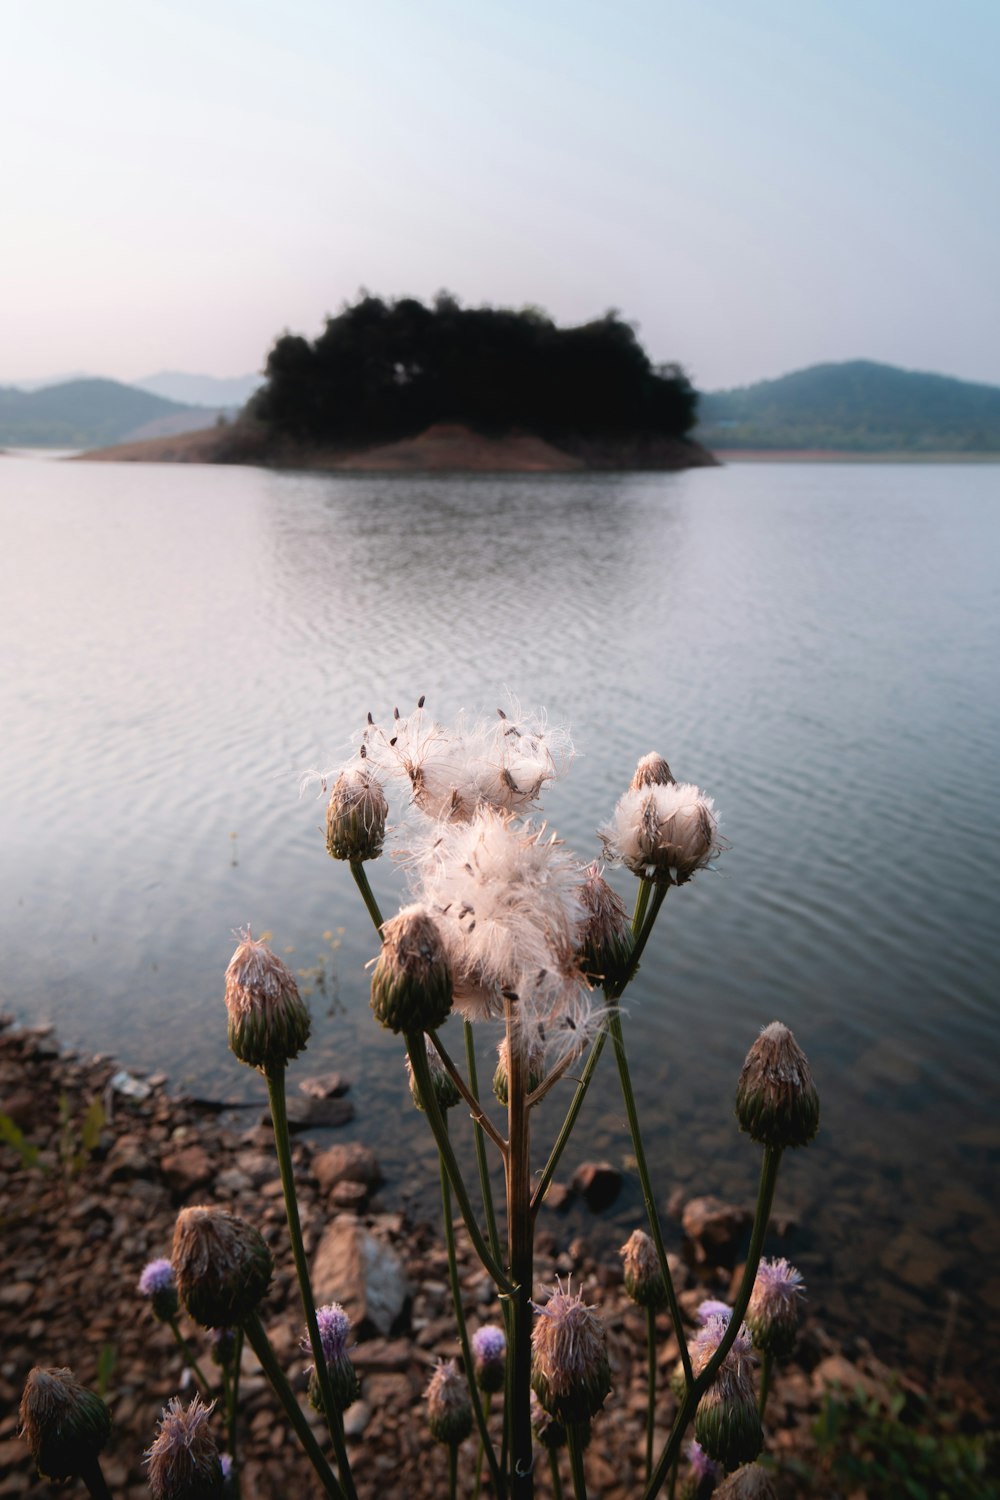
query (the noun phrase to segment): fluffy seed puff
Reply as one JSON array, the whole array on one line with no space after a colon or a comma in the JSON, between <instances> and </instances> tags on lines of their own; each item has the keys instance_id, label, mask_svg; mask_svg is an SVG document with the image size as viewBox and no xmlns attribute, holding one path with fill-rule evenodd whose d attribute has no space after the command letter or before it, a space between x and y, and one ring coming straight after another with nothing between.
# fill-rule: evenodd
<instances>
[{"instance_id":1,"label":"fluffy seed puff","mask_svg":"<svg viewBox=\"0 0 1000 1500\"><path fill-rule=\"evenodd\" d=\"M730 1469L753 1460L760 1451L763 1435L752 1376L752 1357L750 1336L745 1326L741 1326L712 1383L701 1397L695 1415L694 1436L706 1454ZM693 1353L693 1369L696 1376L702 1373L710 1361L729 1326L729 1319L712 1316L698 1332Z\"/></svg>"},{"instance_id":2,"label":"fluffy seed puff","mask_svg":"<svg viewBox=\"0 0 1000 1500\"><path fill-rule=\"evenodd\" d=\"M808 1145L819 1129L819 1102L808 1061L789 1028L776 1021L765 1027L749 1051L740 1074L736 1095L736 1111L740 1126L756 1142L779 1149Z\"/></svg>"},{"instance_id":3,"label":"fluffy seed puff","mask_svg":"<svg viewBox=\"0 0 1000 1500\"><path fill-rule=\"evenodd\" d=\"M604 1328L593 1307L584 1303L580 1293L573 1293L568 1283L565 1292L559 1281L545 1306L535 1307L536 1317L532 1333L532 1386L542 1406L563 1424L584 1422L600 1410L611 1388L611 1379Z\"/></svg>"},{"instance_id":4,"label":"fluffy seed puff","mask_svg":"<svg viewBox=\"0 0 1000 1500\"><path fill-rule=\"evenodd\" d=\"M705 867L721 849L713 800L692 784L653 781L630 789L620 798L610 821L599 832L608 858L615 863L623 864L635 875L653 880L658 884L684 884L699 870Z\"/></svg>"},{"instance_id":5,"label":"fluffy seed puff","mask_svg":"<svg viewBox=\"0 0 1000 1500\"><path fill-rule=\"evenodd\" d=\"M224 1476L217 1445L208 1422L215 1404L207 1406L196 1395L186 1408L178 1397L172 1398L163 1412L156 1437L145 1458L148 1469L149 1488L154 1500L208 1500L222 1493Z\"/></svg>"},{"instance_id":6,"label":"fluffy seed puff","mask_svg":"<svg viewBox=\"0 0 1000 1500\"><path fill-rule=\"evenodd\" d=\"M262 941L254 940L247 929L233 955L226 972L225 1002L228 1014L228 1035L230 1048L239 1060L262 1071L283 1066L305 1048L310 1030L310 1016L291 971Z\"/></svg>"},{"instance_id":7,"label":"fluffy seed puff","mask_svg":"<svg viewBox=\"0 0 1000 1500\"><path fill-rule=\"evenodd\" d=\"M370 722L361 742L366 757L384 776L405 775L410 783L414 806L434 820L468 821L480 806L487 805L501 811L522 814L534 808L545 785L557 776L573 754L567 732L549 725L543 716L523 715L515 704L509 716L500 709L496 720L481 719L470 725L461 716L454 727L441 726L424 710L422 702L408 718L396 718L389 733Z\"/></svg>"},{"instance_id":8,"label":"fluffy seed puff","mask_svg":"<svg viewBox=\"0 0 1000 1500\"><path fill-rule=\"evenodd\" d=\"M424 1394L427 1402L428 1422L432 1436L440 1443L456 1446L470 1435L473 1423L473 1415L467 1385L454 1360L440 1362L436 1367Z\"/></svg>"},{"instance_id":9,"label":"fluffy seed puff","mask_svg":"<svg viewBox=\"0 0 1000 1500\"><path fill-rule=\"evenodd\" d=\"M541 1042L549 1056L561 1057L578 1048L590 1035L595 1019L593 1002L578 965L580 938L586 914L580 896L580 866L558 839L541 828L482 806L467 823L438 824L415 853L413 865L418 898L435 912L449 958L457 1007L470 1021L501 1016L505 1000L516 1001L525 1047Z\"/></svg>"},{"instance_id":10,"label":"fluffy seed puff","mask_svg":"<svg viewBox=\"0 0 1000 1500\"><path fill-rule=\"evenodd\" d=\"M40 1474L54 1480L70 1479L93 1468L110 1435L111 1419L109 1410L99 1396L80 1385L70 1369L34 1367L29 1373L23 1391L19 1410L21 1435L27 1444Z\"/></svg>"}]
</instances>

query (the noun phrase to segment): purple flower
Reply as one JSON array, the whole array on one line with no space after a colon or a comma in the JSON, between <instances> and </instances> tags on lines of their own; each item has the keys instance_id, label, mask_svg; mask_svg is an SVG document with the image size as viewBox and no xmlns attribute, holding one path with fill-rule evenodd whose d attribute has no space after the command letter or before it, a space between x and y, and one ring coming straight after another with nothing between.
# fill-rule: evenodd
<instances>
[{"instance_id":1,"label":"purple flower","mask_svg":"<svg viewBox=\"0 0 1000 1500\"><path fill-rule=\"evenodd\" d=\"M317 1311L317 1324L325 1360L328 1365L334 1364L343 1358L346 1352L347 1338L350 1331L350 1319L340 1304L334 1303L320 1307ZM302 1340L302 1347L307 1352L311 1352L311 1344L307 1333Z\"/></svg>"},{"instance_id":2,"label":"purple flower","mask_svg":"<svg viewBox=\"0 0 1000 1500\"><path fill-rule=\"evenodd\" d=\"M685 1449L686 1455L692 1467L694 1479L699 1486L706 1480L717 1482L722 1478L722 1471L719 1465L708 1456L696 1440L692 1440Z\"/></svg>"},{"instance_id":3,"label":"purple flower","mask_svg":"<svg viewBox=\"0 0 1000 1500\"><path fill-rule=\"evenodd\" d=\"M170 1260L166 1258L159 1258L151 1261L144 1267L138 1282L138 1290L144 1296L151 1298L157 1293L173 1289L175 1284L174 1271Z\"/></svg>"},{"instance_id":4,"label":"purple flower","mask_svg":"<svg viewBox=\"0 0 1000 1500\"><path fill-rule=\"evenodd\" d=\"M506 1339L503 1330L494 1325L484 1325L475 1332L471 1340L474 1371L477 1383L484 1392L494 1393L500 1390L504 1383L506 1359Z\"/></svg>"},{"instance_id":5,"label":"purple flower","mask_svg":"<svg viewBox=\"0 0 1000 1500\"><path fill-rule=\"evenodd\" d=\"M697 1312L699 1323L704 1326L711 1317L723 1318L728 1324L732 1310L729 1304L715 1299L706 1299L700 1303Z\"/></svg>"},{"instance_id":6,"label":"purple flower","mask_svg":"<svg viewBox=\"0 0 1000 1500\"><path fill-rule=\"evenodd\" d=\"M233 1471L233 1459L227 1452L220 1454L220 1463L223 1479L223 1483L227 1484L231 1479Z\"/></svg>"},{"instance_id":7,"label":"purple flower","mask_svg":"<svg viewBox=\"0 0 1000 1500\"><path fill-rule=\"evenodd\" d=\"M805 1290L801 1275L785 1258L773 1260L762 1260L759 1265L747 1312L747 1322L757 1346L779 1358L789 1354L794 1344L798 1325L798 1303Z\"/></svg>"},{"instance_id":8,"label":"purple flower","mask_svg":"<svg viewBox=\"0 0 1000 1500\"><path fill-rule=\"evenodd\" d=\"M163 1412L156 1439L145 1456L150 1490L154 1500L178 1500L187 1495L214 1493L221 1485L221 1465L217 1447L208 1422L215 1405L205 1406L197 1395L186 1408L177 1397L172 1398Z\"/></svg>"}]
</instances>

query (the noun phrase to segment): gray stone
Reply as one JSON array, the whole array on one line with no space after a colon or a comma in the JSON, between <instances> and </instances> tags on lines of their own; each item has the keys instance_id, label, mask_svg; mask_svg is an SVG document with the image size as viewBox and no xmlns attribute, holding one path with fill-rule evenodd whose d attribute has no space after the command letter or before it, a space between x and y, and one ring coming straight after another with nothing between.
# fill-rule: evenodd
<instances>
[{"instance_id":1,"label":"gray stone","mask_svg":"<svg viewBox=\"0 0 1000 1500\"><path fill-rule=\"evenodd\" d=\"M317 1303L340 1302L351 1319L355 1336L360 1339L377 1334L385 1338L405 1328L412 1295L401 1258L393 1248L376 1239L353 1217L342 1216L336 1219L326 1228L313 1257L312 1282Z\"/></svg>"},{"instance_id":2,"label":"gray stone","mask_svg":"<svg viewBox=\"0 0 1000 1500\"><path fill-rule=\"evenodd\" d=\"M312 1169L321 1189L329 1193L336 1185L346 1182L362 1184L369 1190L384 1180L375 1152L359 1142L333 1145L313 1158Z\"/></svg>"}]
</instances>

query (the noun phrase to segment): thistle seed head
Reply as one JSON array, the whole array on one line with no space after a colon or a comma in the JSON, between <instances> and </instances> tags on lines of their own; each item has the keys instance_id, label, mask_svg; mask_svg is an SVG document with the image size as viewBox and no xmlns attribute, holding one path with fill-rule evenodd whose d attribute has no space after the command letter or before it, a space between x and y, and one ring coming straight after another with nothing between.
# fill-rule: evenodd
<instances>
[{"instance_id":1,"label":"thistle seed head","mask_svg":"<svg viewBox=\"0 0 1000 1500\"><path fill-rule=\"evenodd\" d=\"M740 1126L756 1142L780 1149L807 1145L815 1136L819 1127L819 1102L808 1061L789 1029L776 1021L765 1027L749 1051L742 1069L736 1090L736 1111Z\"/></svg>"},{"instance_id":2,"label":"thistle seed head","mask_svg":"<svg viewBox=\"0 0 1000 1500\"><path fill-rule=\"evenodd\" d=\"M677 885L685 883L721 850L713 801L695 785L655 782L627 791L620 799L610 822L599 831L607 857L615 863L624 864L635 875L653 880L658 884Z\"/></svg>"},{"instance_id":3,"label":"thistle seed head","mask_svg":"<svg viewBox=\"0 0 1000 1500\"><path fill-rule=\"evenodd\" d=\"M208 1423L215 1404L206 1406L198 1395L185 1407L179 1397L172 1398L163 1412L156 1437L145 1458L148 1469L148 1483L153 1500L210 1500L222 1492L224 1478L218 1448Z\"/></svg>"},{"instance_id":4,"label":"thistle seed head","mask_svg":"<svg viewBox=\"0 0 1000 1500\"><path fill-rule=\"evenodd\" d=\"M424 1394L427 1401L428 1421L432 1436L441 1443L457 1447L472 1432L473 1414L466 1384L454 1360L440 1362L436 1367Z\"/></svg>"},{"instance_id":5,"label":"thistle seed head","mask_svg":"<svg viewBox=\"0 0 1000 1500\"><path fill-rule=\"evenodd\" d=\"M791 1353L797 1335L799 1316L799 1299L805 1291L801 1275L785 1258L760 1261L747 1312L746 1321L756 1347L780 1359Z\"/></svg>"},{"instance_id":6,"label":"thistle seed head","mask_svg":"<svg viewBox=\"0 0 1000 1500\"><path fill-rule=\"evenodd\" d=\"M627 1294L637 1305L656 1309L665 1306L667 1301L667 1291L654 1242L648 1234L640 1229L635 1229L620 1251L623 1259L624 1283Z\"/></svg>"},{"instance_id":7,"label":"thistle seed head","mask_svg":"<svg viewBox=\"0 0 1000 1500\"><path fill-rule=\"evenodd\" d=\"M21 1435L27 1443L39 1473L46 1478L57 1480L73 1478L92 1465L107 1442L111 1426L110 1412L99 1396L80 1385L70 1369L34 1367L29 1373L23 1391L19 1410Z\"/></svg>"},{"instance_id":8,"label":"thistle seed head","mask_svg":"<svg viewBox=\"0 0 1000 1500\"><path fill-rule=\"evenodd\" d=\"M666 760L656 752L652 752L640 758L630 784L630 790L635 791L651 786L677 784Z\"/></svg>"},{"instance_id":9,"label":"thistle seed head","mask_svg":"<svg viewBox=\"0 0 1000 1500\"><path fill-rule=\"evenodd\" d=\"M430 1038L425 1037L424 1042L433 1090L439 1107L442 1111L446 1111L458 1105L461 1101L462 1097L453 1079L447 1070L436 1048ZM406 1057L405 1065L411 1096L417 1109L424 1111L424 1105L421 1099L409 1056Z\"/></svg>"},{"instance_id":10,"label":"thistle seed head","mask_svg":"<svg viewBox=\"0 0 1000 1500\"><path fill-rule=\"evenodd\" d=\"M429 1031L441 1025L450 1013L453 995L451 972L439 929L431 912L419 903L404 908L384 924L382 948L373 971L371 985L371 1008L380 1024L396 1033Z\"/></svg>"},{"instance_id":11,"label":"thistle seed head","mask_svg":"<svg viewBox=\"0 0 1000 1500\"><path fill-rule=\"evenodd\" d=\"M283 1066L305 1048L310 1030L309 1012L299 993L296 981L288 967L262 941L254 940L248 929L243 935L226 971L225 1001L228 1013L228 1035L230 1048L240 1061L264 1071L273 1066Z\"/></svg>"},{"instance_id":12,"label":"thistle seed head","mask_svg":"<svg viewBox=\"0 0 1000 1500\"><path fill-rule=\"evenodd\" d=\"M194 1206L181 1210L176 1222L172 1250L172 1258L180 1300L195 1321L209 1329L241 1325L262 1299L270 1282L273 1266L271 1252L259 1232L245 1220L231 1213L209 1206Z\"/></svg>"},{"instance_id":13,"label":"thistle seed head","mask_svg":"<svg viewBox=\"0 0 1000 1500\"><path fill-rule=\"evenodd\" d=\"M588 868L579 892L585 915L580 932L579 964L589 983L604 985L606 989L613 989L627 973L633 946L633 934L624 904L618 895L603 877L595 861Z\"/></svg>"},{"instance_id":14,"label":"thistle seed head","mask_svg":"<svg viewBox=\"0 0 1000 1500\"><path fill-rule=\"evenodd\" d=\"M573 1294L568 1283L565 1292L559 1281L545 1306L537 1307L532 1336L532 1385L543 1408L565 1424L587 1420L600 1410L611 1388L611 1373L607 1355L605 1331L594 1309L583 1302L581 1293Z\"/></svg>"},{"instance_id":15,"label":"thistle seed head","mask_svg":"<svg viewBox=\"0 0 1000 1500\"><path fill-rule=\"evenodd\" d=\"M364 861L379 857L383 846L388 806L381 784L373 771L365 766L345 768L335 780L327 808L326 829L327 850L337 860Z\"/></svg>"}]
</instances>

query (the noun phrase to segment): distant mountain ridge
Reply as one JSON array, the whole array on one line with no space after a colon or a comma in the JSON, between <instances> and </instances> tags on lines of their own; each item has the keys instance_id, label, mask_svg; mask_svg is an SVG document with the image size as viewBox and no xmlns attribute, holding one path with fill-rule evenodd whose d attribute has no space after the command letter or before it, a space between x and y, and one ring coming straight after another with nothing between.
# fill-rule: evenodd
<instances>
[{"instance_id":1,"label":"distant mountain ridge","mask_svg":"<svg viewBox=\"0 0 1000 1500\"><path fill-rule=\"evenodd\" d=\"M699 423L694 437L711 448L819 450L854 452L1000 452L1000 387L963 381L942 375L911 371L867 360L818 365L775 379L732 390L703 393L699 399Z\"/></svg>"},{"instance_id":2,"label":"distant mountain ridge","mask_svg":"<svg viewBox=\"0 0 1000 1500\"><path fill-rule=\"evenodd\" d=\"M28 391L12 387L0 387L0 445L23 447L85 448L193 431L214 424L220 414L219 409L184 405L120 382L97 378L84 378Z\"/></svg>"},{"instance_id":3,"label":"distant mountain ridge","mask_svg":"<svg viewBox=\"0 0 1000 1500\"><path fill-rule=\"evenodd\" d=\"M134 386L151 393L188 406L203 405L215 408L240 408L264 384L264 376L255 373L232 377L219 377L175 371L162 371L131 382Z\"/></svg>"}]
</instances>

